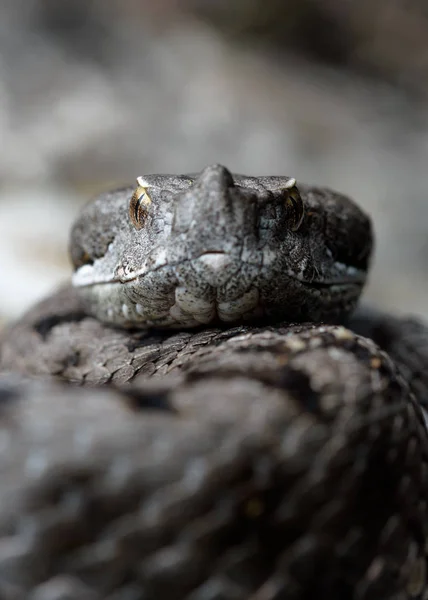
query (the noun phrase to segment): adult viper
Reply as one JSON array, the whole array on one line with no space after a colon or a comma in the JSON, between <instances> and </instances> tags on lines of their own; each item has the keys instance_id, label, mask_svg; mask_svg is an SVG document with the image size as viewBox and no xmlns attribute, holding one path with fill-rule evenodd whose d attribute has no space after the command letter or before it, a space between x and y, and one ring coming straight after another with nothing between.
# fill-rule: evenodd
<instances>
[{"instance_id":1,"label":"adult viper","mask_svg":"<svg viewBox=\"0 0 428 600\"><path fill-rule=\"evenodd\" d=\"M85 209L71 231L71 254L75 268L73 283L36 307L2 334L1 369L16 372L1 378L0 598L144 600L232 600L425 598L428 483L428 436L420 404L427 401L428 332L422 323L369 313L350 318L364 284L372 247L371 221L349 199L332 191L297 184L292 178L234 176L217 164L194 176L148 176L138 179L138 187L103 194ZM41 380L47 378L87 385L86 389ZM375 341L338 324L342 321Z\"/></svg>"}]
</instances>

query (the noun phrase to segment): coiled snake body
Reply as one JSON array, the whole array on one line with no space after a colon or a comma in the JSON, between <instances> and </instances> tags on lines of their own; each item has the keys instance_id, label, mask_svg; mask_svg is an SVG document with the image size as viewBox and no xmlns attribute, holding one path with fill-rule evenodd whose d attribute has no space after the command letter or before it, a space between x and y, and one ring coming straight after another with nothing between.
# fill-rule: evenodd
<instances>
[{"instance_id":1,"label":"coiled snake body","mask_svg":"<svg viewBox=\"0 0 428 600\"><path fill-rule=\"evenodd\" d=\"M373 238L369 218L347 198L330 190L298 185L290 177L233 177L225 168L215 164L198 175L139 177L137 190L125 189L102 195L86 207L72 229L70 250L75 269L72 283L38 305L3 333L1 342L0 505L0 598L42 600L270 600L426 598L426 543L428 532L428 439L423 407L428 397L428 331L423 323L369 312L351 315L365 283Z\"/></svg>"}]
</instances>

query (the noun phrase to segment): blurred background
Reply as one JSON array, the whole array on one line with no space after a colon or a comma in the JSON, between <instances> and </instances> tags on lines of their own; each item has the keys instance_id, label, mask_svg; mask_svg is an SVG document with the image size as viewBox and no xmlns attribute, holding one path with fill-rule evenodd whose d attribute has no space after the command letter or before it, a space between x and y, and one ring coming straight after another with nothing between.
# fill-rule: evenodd
<instances>
[{"instance_id":1,"label":"blurred background","mask_svg":"<svg viewBox=\"0 0 428 600\"><path fill-rule=\"evenodd\" d=\"M236 172L251 174L285 174L310 183L331 186L354 197L373 216L377 238L376 256L366 298L379 306L402 313L415 313L428 318L428 4L423 0L225 0L0 0L0 322L7 322L68 277L70 272L67 254L68 229L79 208L92 195L111 186L131 183L142 173L197 171L210 162L221 162Z\"/></svg>"}]
</instances>

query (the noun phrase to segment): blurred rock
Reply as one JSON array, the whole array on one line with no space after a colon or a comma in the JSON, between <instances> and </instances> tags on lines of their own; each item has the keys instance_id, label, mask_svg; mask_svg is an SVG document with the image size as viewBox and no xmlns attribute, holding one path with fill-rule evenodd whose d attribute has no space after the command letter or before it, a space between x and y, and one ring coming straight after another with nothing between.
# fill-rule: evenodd
<instances>
[{"instance_id":1,"label":"blurred rock","mask_svg":"<svg viewBox=\"0 0 428 600\"><path fill-rule=\"evenodd\" d=\"M218 27L230 39L258 47L263 46L280 48L300 54L315 60L348 67L362 73L369 74L425 98L428 94L428 6L425 0L361 0L357 3L350 0L238 0L234 2L205 0L182 0L181 5Z\"/></svg>"},{"instance_id":2,"label":"blurred rock","mask_svg":"<svg viewBox=\"0 0 428 600\"><path fill-rule=\"evenodd\" d=\"M67 252L69 226L83 200L77 195L54 187L37 189L25 186L17 189L4 189L0 195L0 271L1 275L0 296L0 321L17 317L31 304L47 294L60 282L66 280L71 272Z\"/></svg>"}]
</instances>

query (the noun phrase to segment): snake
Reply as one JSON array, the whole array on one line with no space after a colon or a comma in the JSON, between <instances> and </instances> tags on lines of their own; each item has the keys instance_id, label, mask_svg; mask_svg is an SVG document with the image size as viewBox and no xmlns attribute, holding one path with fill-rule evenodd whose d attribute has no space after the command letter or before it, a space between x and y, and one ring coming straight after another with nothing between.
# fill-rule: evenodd
<instances>
[{"instance_id":1,"label":"snake","mask_svg":"<svg viewBox=\"0 0 428 600\"><path fill-rule=\"evenodd\" d=\"M137 184L101 193L83 208L70 230L70 253L73 269L72 279L2 330L0 339L0 599L13 600L427 600L428 506L428 325L415 317L397 317L358 303L370 271L374 234L370 217L349 197L328 188L306 185L289 176L244 176L215 163L198 173L183 175L148 175L137 177Z\"/></svg>"}]
</instances>

